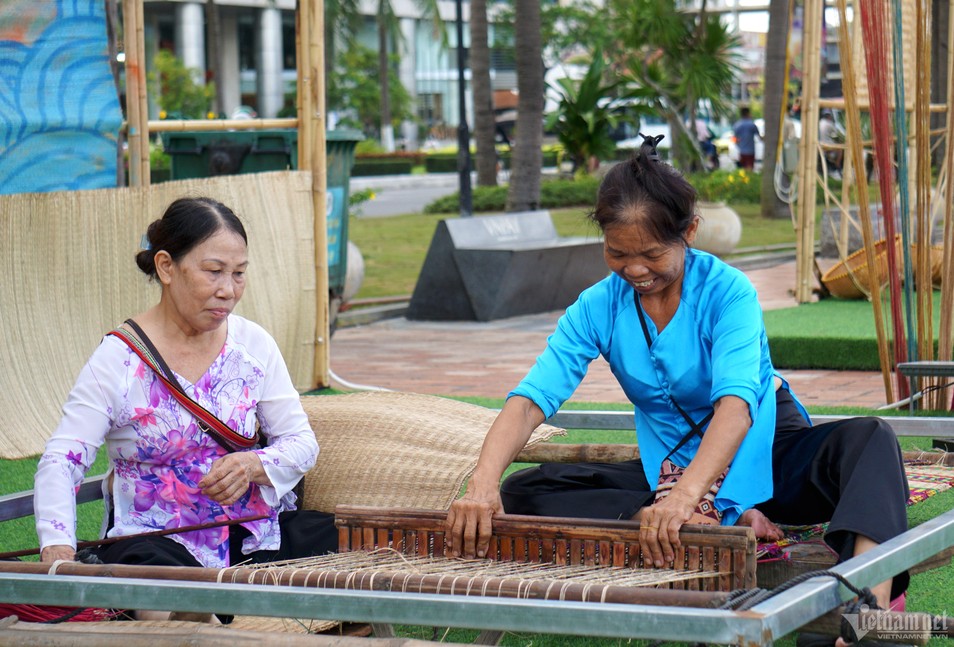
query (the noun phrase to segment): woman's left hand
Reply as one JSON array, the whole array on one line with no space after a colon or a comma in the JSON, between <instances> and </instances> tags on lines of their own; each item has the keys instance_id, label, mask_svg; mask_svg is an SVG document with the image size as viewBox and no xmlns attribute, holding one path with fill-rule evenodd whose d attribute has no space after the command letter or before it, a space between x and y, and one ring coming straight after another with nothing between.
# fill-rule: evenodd
<instances>
[{"instance_id":1,"label":"woman's left hand","mask_svg":"<svg viewBox=\"0 0 954 647\"><path fill-rule=\"evenodd\" d=\"M248 489L250 483L259 481L264 474L264 470L259 455L254 452L234 452L220 458L213 463L211 469L198 483L204 495L225 506L235 503Z\"/></svg>"},{"instance_id":2,"label":"woman's left hand","mask_svg":"<svg viewBox=\"0 0 954 647\"><path fill-rule=\"evenodd\" d=\"M679 532L682 526L690 520L698 503L674 488L670 494L657 503L642 508L637 515L640 525L639 539L645 562L650 562L658 569L673 562L675 550L680 547Z\"/></svg>"}]
</instances>

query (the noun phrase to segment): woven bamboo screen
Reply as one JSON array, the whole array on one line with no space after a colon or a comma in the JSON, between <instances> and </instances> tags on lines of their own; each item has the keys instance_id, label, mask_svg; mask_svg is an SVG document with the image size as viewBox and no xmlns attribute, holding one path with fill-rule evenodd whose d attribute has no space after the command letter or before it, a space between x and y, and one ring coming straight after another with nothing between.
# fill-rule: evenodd
<instances>
[{"instance_id":1,"label":"woven bamboo screen","mask_svg":"<svg viewBox=\"0 0 954 647\"><path fill-rule=\"evenodd\" d=\"M0 458L18 458L38 454L59 420L60 408L84 363L106 332L157 302L160 290L137 269L134 259L148 224L161 216L168 204L178 197L208 195L233 208L248 232L250 262L248 288L236 312L263 325L277 339L297 388L311 387L316 314L311 174L303 172L276 172L156 184L146 189L113 189L0 196L0 381L0 410L6 412L0 430Z\"/></svg>"}]
</instances>

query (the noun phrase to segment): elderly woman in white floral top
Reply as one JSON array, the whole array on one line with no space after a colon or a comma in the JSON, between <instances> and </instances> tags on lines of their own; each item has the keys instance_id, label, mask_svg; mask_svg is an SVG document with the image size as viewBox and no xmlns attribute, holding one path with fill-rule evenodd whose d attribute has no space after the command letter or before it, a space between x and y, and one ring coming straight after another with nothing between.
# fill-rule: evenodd
<instances>
[{"instance_id":1,"label":"elderly woman in white floral top","mask_svg":"<svg viewBox=\"0 0 954 647\"><path fill-rule=\"evenodd\" d=\"M96 556L106 563L178 565L221 567L240 561L267 561L325 553L337 547L332 515L296 510L294 486L315 463L319 448L276 342L262 327L232 313L244 292L248 262L247 235L239 219L227 206L209 198L185 198L177 200L148 229L148 245L135 258L140 269L162 286L158 304L123 324L125 336L150 342L186 395L221 420L239 440L254 439L260 426L260 445L233 451L213 438L172 392L171 385L120 336L107 335L82 370L65 405L61 422L47 444L36 473L36 526L43 561L73 560L76 548L76 506L74 492L103 444L109 458L109 474L103 485L107 505L103 528L106 537L129 537L95 549ZM162 536L134 536L153 531L252 518L257 520Z\"/></svg>"}]
</instances>

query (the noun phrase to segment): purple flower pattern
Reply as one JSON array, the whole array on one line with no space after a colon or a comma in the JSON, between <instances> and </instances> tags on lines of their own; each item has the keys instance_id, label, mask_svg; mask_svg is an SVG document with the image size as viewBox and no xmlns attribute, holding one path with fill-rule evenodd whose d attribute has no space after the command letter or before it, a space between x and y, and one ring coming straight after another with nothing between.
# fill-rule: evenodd
<instances>
[{"instance_id":1,"label":"purple flower pattern","mask_svg":"<svg viewBox=\"0 0 954 647\"><path fill-rule=\"evenodd\" d=\"M283 488L269 496L279 504L269 503L258 485L252 483L242 499L225 507L203 495L197 484L216 461L227 452L199 428L193 416L178 403L152 371L129 351L123 350L123 361L129 360L120 377L95 375L95 380L114 380L113 395L101 407L112 412L104 446L109 455L112 474L113 535L129 535L164 528L189 526L259 515L269 515L266 519L243 524L252 534L243 547L247 550L276 549L280 542L278 512L292 508L293 495L285 494L303 472L314 464L313 437L303 412L280 410L284 422L276 436L258 404L265 388L264 359L251 354L246 345L249 341L260 342L261 337L235 340L231 324L226 344L205 374L193 384L178 378L188 394L238 432L251 438L258 424L269 439L269 448L257 450L272 480ZM229 566L228 527L217 527L170 536L185 546L201 564L211 567ZM58 466L63 478L78 483L94 458L99 445L74 436L69 439L69 449L51 452L49 444L40 465ZM67 526L62 519L44 516L44 522L62 532ZM229 322L249 326L243 319ZM303 433L309 439L302 445Z\"/></svg>"}]
</instances>

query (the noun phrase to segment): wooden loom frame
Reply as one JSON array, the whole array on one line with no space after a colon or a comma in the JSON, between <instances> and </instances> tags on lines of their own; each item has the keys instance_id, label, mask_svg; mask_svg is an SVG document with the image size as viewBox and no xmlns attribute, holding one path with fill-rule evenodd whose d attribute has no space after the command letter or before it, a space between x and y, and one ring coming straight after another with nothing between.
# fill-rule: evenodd
<instances>
[{"instance_id":1,"label":"wooden loom frame","mask_svg":"<svg viewBox=\"0 0 954 647\"><path fill-rule=\"evenodd\" d=\"M552 517L537 517L505 514L495 516L488 555L489 559L505 562L548 563L564 566L598 566L608 568L645 568L639 545L639 523L634 521L615 521ZM445 550L444 512L406 509L388 509L343 505L335 508L336 525L339 529L339 550L344 552L388 548L405 555L442 556ZM672 582L664 586L678 590L728 591L752 588L756 583L756 538L750 527L685 526L679 535L683 544L674 559L676 571L701 570L719 572L719 577Z\"/></svg>"},{"instance_id":2,"label":"wooden loom frame","mask_svg":"<svg viewBox=\"0 0 954 647\"><path fill-rule=\"evenodd\" d=\"M48 567L37 563L21 563L15 573L0 565L0 602L149 609L173 611L185 609L227 614L347 620L377 623L397 623L571 635L672 640L743 645L772 645L774 640L803 627L838 626L843 610L841 604L854 595L832 578L816 578L801 583L744 611L666 606L658 604L627 604L475 597L368 590L358 591L227 583L210 587L208 582L109 578L89 576L100 566L64 563L62 574L53 575L27 572ZM857 586L870 586L910 567L944 547L954 545L954 510L831 569ZM119 570L138 567L113 567Z\"/></svg>"}]
</instances>

